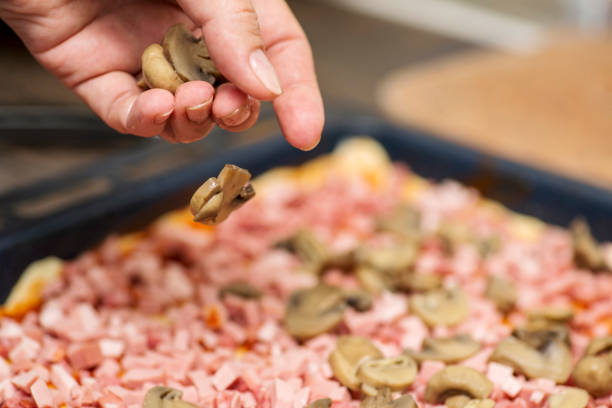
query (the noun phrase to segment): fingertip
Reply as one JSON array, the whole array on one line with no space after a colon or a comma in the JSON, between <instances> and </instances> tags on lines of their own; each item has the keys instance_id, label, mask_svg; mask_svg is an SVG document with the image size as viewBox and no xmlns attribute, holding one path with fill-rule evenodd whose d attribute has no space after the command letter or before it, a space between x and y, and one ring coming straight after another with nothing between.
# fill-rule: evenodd
<instances>
[{"instance_id":1,"label":"fingertip","mask_svg":"<svg viewBox=\"0 0 612 408\"><path fill-rule=\"evenodd\" d=\"M203 81L191 81L181 85L177 90L175 96L175 111L178 116L183 116L195 125L201 125L209 119L215 90L211 84Z\"/></svg>"},{"instance_id":2,"label":"fingertip","mask_svg":"<svg viewBox=\"0 0 612 408\"><path fill-rule=\"evenodd\" d=\"M282 132L289 143L300 150L308 151L313 149L319 144L324 125L324 113L323 104L319 93L317 89L310 86L295 86L287 91L274 102L274 106L280 125Z\"/></svg>"},{"instance_id":3,"label":"fingertip","mask_svg":"<svg viewBox=\"0 0 612 408\"><path fill-rule=\"evenodd\" d=\"M136 135L148 137L154 136L160 133L163 129L167 120L170 118L174 110L174 98L173 94L166 90L160 89L150 89L137 96L129 108L125 122L125 127L127 131Z\"/></svg>"}]
</instances>

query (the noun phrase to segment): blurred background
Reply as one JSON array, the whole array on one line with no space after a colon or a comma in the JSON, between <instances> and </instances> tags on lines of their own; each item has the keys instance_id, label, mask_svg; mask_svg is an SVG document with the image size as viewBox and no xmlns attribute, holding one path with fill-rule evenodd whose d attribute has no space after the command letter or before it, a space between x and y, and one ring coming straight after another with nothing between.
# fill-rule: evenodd
<instances>
[{"instance_id":1,"label":"blurred background","mask_svg":"<svg viewBox=\"0 0 612 408\"><path fill-rule=\"evenodd\" d=\"M612 0L288 0L311 41L319 81L328 111L338 113L353 111L380 115L393 122L429 130L438 136L481 148L499 155L608 187L612 186ZM203 155L221 147L266 137L278 131L269 106L264 107L261 120L251 131L238 135L215 134L200 143L188 146L173 146L163 142L119 135L104 128L81 101L36 63L7 26L0 26L1 45L0 54L0 132L0 203L23 196L25 190L48 179L85 171L91 166L111 166L121 157L137 162L127 177L135 181L202 159ZM20 211L24 215L43 215L70 203L103 193L110 185L102 179L94 184L56 192Z\"/></svg>"}]
</instances>

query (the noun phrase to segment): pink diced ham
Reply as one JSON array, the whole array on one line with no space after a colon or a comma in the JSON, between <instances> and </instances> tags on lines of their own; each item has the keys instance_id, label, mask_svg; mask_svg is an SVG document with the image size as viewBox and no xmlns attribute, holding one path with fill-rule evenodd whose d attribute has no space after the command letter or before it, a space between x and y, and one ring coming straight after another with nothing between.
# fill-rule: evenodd
<instances>
[{"instance_id":1,"label":"pink diced ham","mask_svg":"<svg viewBox=\"0 0 612 408\"><path fill-rule=\"evenodd\" d=\"M11 374L11 370L9 365L4 358L0 357L0 381L7 379Z\"/></svg>"},{"instance_id":2,"label":"pink diced ham","mask_svg":"<svg viewBox=\"0 0 612 408\"><path fill-rule=\"evenodd\" d=\"M66 402L70 400L70 391L78 387L78 384L74 378L62 365L58 364L54 364L51 368L50 377L51 381L56 388L62 396L61 401Z\"/></svg>"},{"instance_id":3,"label":"pink diced ham","mask_svg":"<svg viewBox=\"0 0 612 408\"><path fill-rule=\"evenodd\" d=\"M43 380L38 379L31 385L30 390L31 394L38 408L50 408L54 406L52 393Z\"/></svg>"},{"instance_id":4,"label":"pink diced ham","mask_svg":"<svg viewBox=\"0 0 612 408\"><path fill-rule=\"evenodd\" d=\"M98 344L101 352L104 357L114 358L118 358L123 354L125 347L124 341L117 339L101 339Z\"/></svg>"},{"instance_id":5,"label":"pink diced ham","mask_svg":"<svg viewBox=\"0 0 612 408\"><path fill-rule=\"evenodd\" d=\"M125 372L121 378L121 382L127 386L136 386L141 385L148 382L157 383L163 381L164 377L163 370L159 369L139 368L130 369Z\"/></svg>"},{"instance_id":6,"label":"pink diced ham","mask_svg":"<svg viewBox=\"0 0 612 408\"><path fill-rule=\"evenodd\" d=\"M33 360L37 357L40 351L40 344L36 341L26 336L24 336L18 344L11 351L8 356L12 363L20 365L31 362Z\"/></svg>"},{"instance_id":7,"label":"pink diced ham","mask_svg":"<svg viewBox=\"0 0 612 408\"><path fill-rule=\"evenodd\" d=\"M225 390L227 388L240 376L240 368L235 362L229 361L221 366L214 375L212 381L213 386L219 391Z\"/></svg>"},{"instance_id":8,"label":"pink diced ham","mask_svg":"<svg viewBox=\"0 0 612 408\"><path fill-rule=\"evenodd\" d=\"M73 368L78 370L83 369L88 369L98 366L104 358L98 342L86 342L88 343L74 344L69 347L67 351L67 356Z\"/></svg>"}]
</instances>

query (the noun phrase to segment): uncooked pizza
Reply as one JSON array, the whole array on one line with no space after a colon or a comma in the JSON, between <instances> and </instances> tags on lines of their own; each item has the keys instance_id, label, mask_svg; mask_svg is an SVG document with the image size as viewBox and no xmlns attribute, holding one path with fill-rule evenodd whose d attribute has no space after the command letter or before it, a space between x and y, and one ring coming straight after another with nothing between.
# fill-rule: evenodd
<instances>
[{"instance_id":1,"label":"uncooked pizza","mask_svg":"<svg viewBox=\"0 0 612 408\"><path fill-rule=\"evenodd\" d=\"M594 241L585 222L578 220L567 230L513 212L480 196L476 191L452 181L432 182L415 175L405 164L391 162L383 148L371 139L355 138L341 143L334 152L297 167L274 169L247 184L250 174L232 165L198 191L191 208L199 224L186 209L167 214L142 231L110 238L70 262L48 257L33 264L23 274L3 307L0 319L0 403L7 408L91 407L110 408L413 408L417 407L482 408L579 408L612 407L612 247Z\"/></svg>"}]
</instances>

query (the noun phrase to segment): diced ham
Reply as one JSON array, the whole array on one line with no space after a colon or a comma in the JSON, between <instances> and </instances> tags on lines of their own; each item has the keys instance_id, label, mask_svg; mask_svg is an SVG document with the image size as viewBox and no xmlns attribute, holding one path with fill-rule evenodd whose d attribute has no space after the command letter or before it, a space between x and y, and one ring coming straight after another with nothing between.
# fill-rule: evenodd
<instances>
[{"instance_id":1,"label":"diced ham","mask_svg":"<svg viewBox=\"0 0 612 408\"><path fill-rule=\"evenodd\" d=\"M9 365L4 358L0 357L0 381L7 379L11 374L11 370Z\"/></svg>"},{"instance_id":2,"label":"diced ham","mask_svg":"<svg viewBox=\"0 0 612 408\"><path fill-rule=\"evenodd\" d=\"M176 300L185 300L191 298L194 293L194 289L192 283L179 266L175 264L171 264L166 270L164 277L164 289Z\"/></svg>"},{"instance_id":3,"label":"diced ham","mask_svg":"<svg viewBox=\"0 0 612 408\"><path fill-rule=\"evenodd\" d=\"M148 382L157 383L164 380L164 375L163 370L159 369L136 368L134 369L130 369L125 372L121 378L121 382L127 386L136 386L141 385Z\"/></svg>"},{"instance_id":4,"label":"diced ham","mask_svg":"<svg viewBox=\"0 0 612 408\"><path fill-rule=\"evenodd\" d=\"M227 388L240 376L240 368L235 362L229 361L221 366L214 375L212 381L213 386L219 391L225 390Z\"/></svg>"},{"instance_id":5,"label":"diced ham","mask_svg":"<svg viewBox=\"0 0 612 408\"><path fill-rule=\"evenodd\" d=\"M24 333L22 327L17 323L13 320L8 318L2 318L0 326L0 338L5 339L18 339L23 337Z\"/></svg>"},{"instance_id":6,"label":"diced ham","mask_svg":"<svg viewBox=\"0 0 612 408\"><path fill-rule=\"evenodd\" d=\"M101 352L104 357L115 358L120 357L123 353L125 348L125 344L122 340L116 339L101 339L98 344Z\"/></svg>"},{"instance_id":7,"label":"diced ham","mask_svg":"<svg viewBox=\"0 0 612 408\"><path fill-rule=\"evenodd\" d=\"M86 342L88 343L74 344L69 347L67 351L67 356L73 368L78 370L83 369L89 369L97 366L104 358L98 342Z\"/></svg>"},{"instance_id":8,"label":"diced ham","mask_svg":"<svg viewBox=\"0 0 612 408\"><path fill-rule=\"evenodd\" d=\"M53 397L49 389L43 380L37 379L30 388L31 394L38 408L49 408L53 407Z\"/></svg>"},{"instance_id":9,"label":"diced ham","mask_svg":"<svg viewBox=\"0 0 612 408\"><path fill-rule=\"evenodd\" d=\"M13 364L17 364L19 365L23 364L28 363L35 359L40 351L40 344L36 341L28 337L24 336L14 349L13 348L9 354L9 358Z\"/></svg>"},{"instance_id":10,"label":"diced ham","mask_svg":"<svg viewBox=\"0 0 612 408\"><path fill-rule=\"evenodd\" d=\"M50 375L50 379L53 384L61 395L61 402L68 402L70 399L70 394L72 390L78 387L78 384L72 375L66 371L66 370L62 365L58 364L51 365Z\"/></svg>"}]
</instances>

